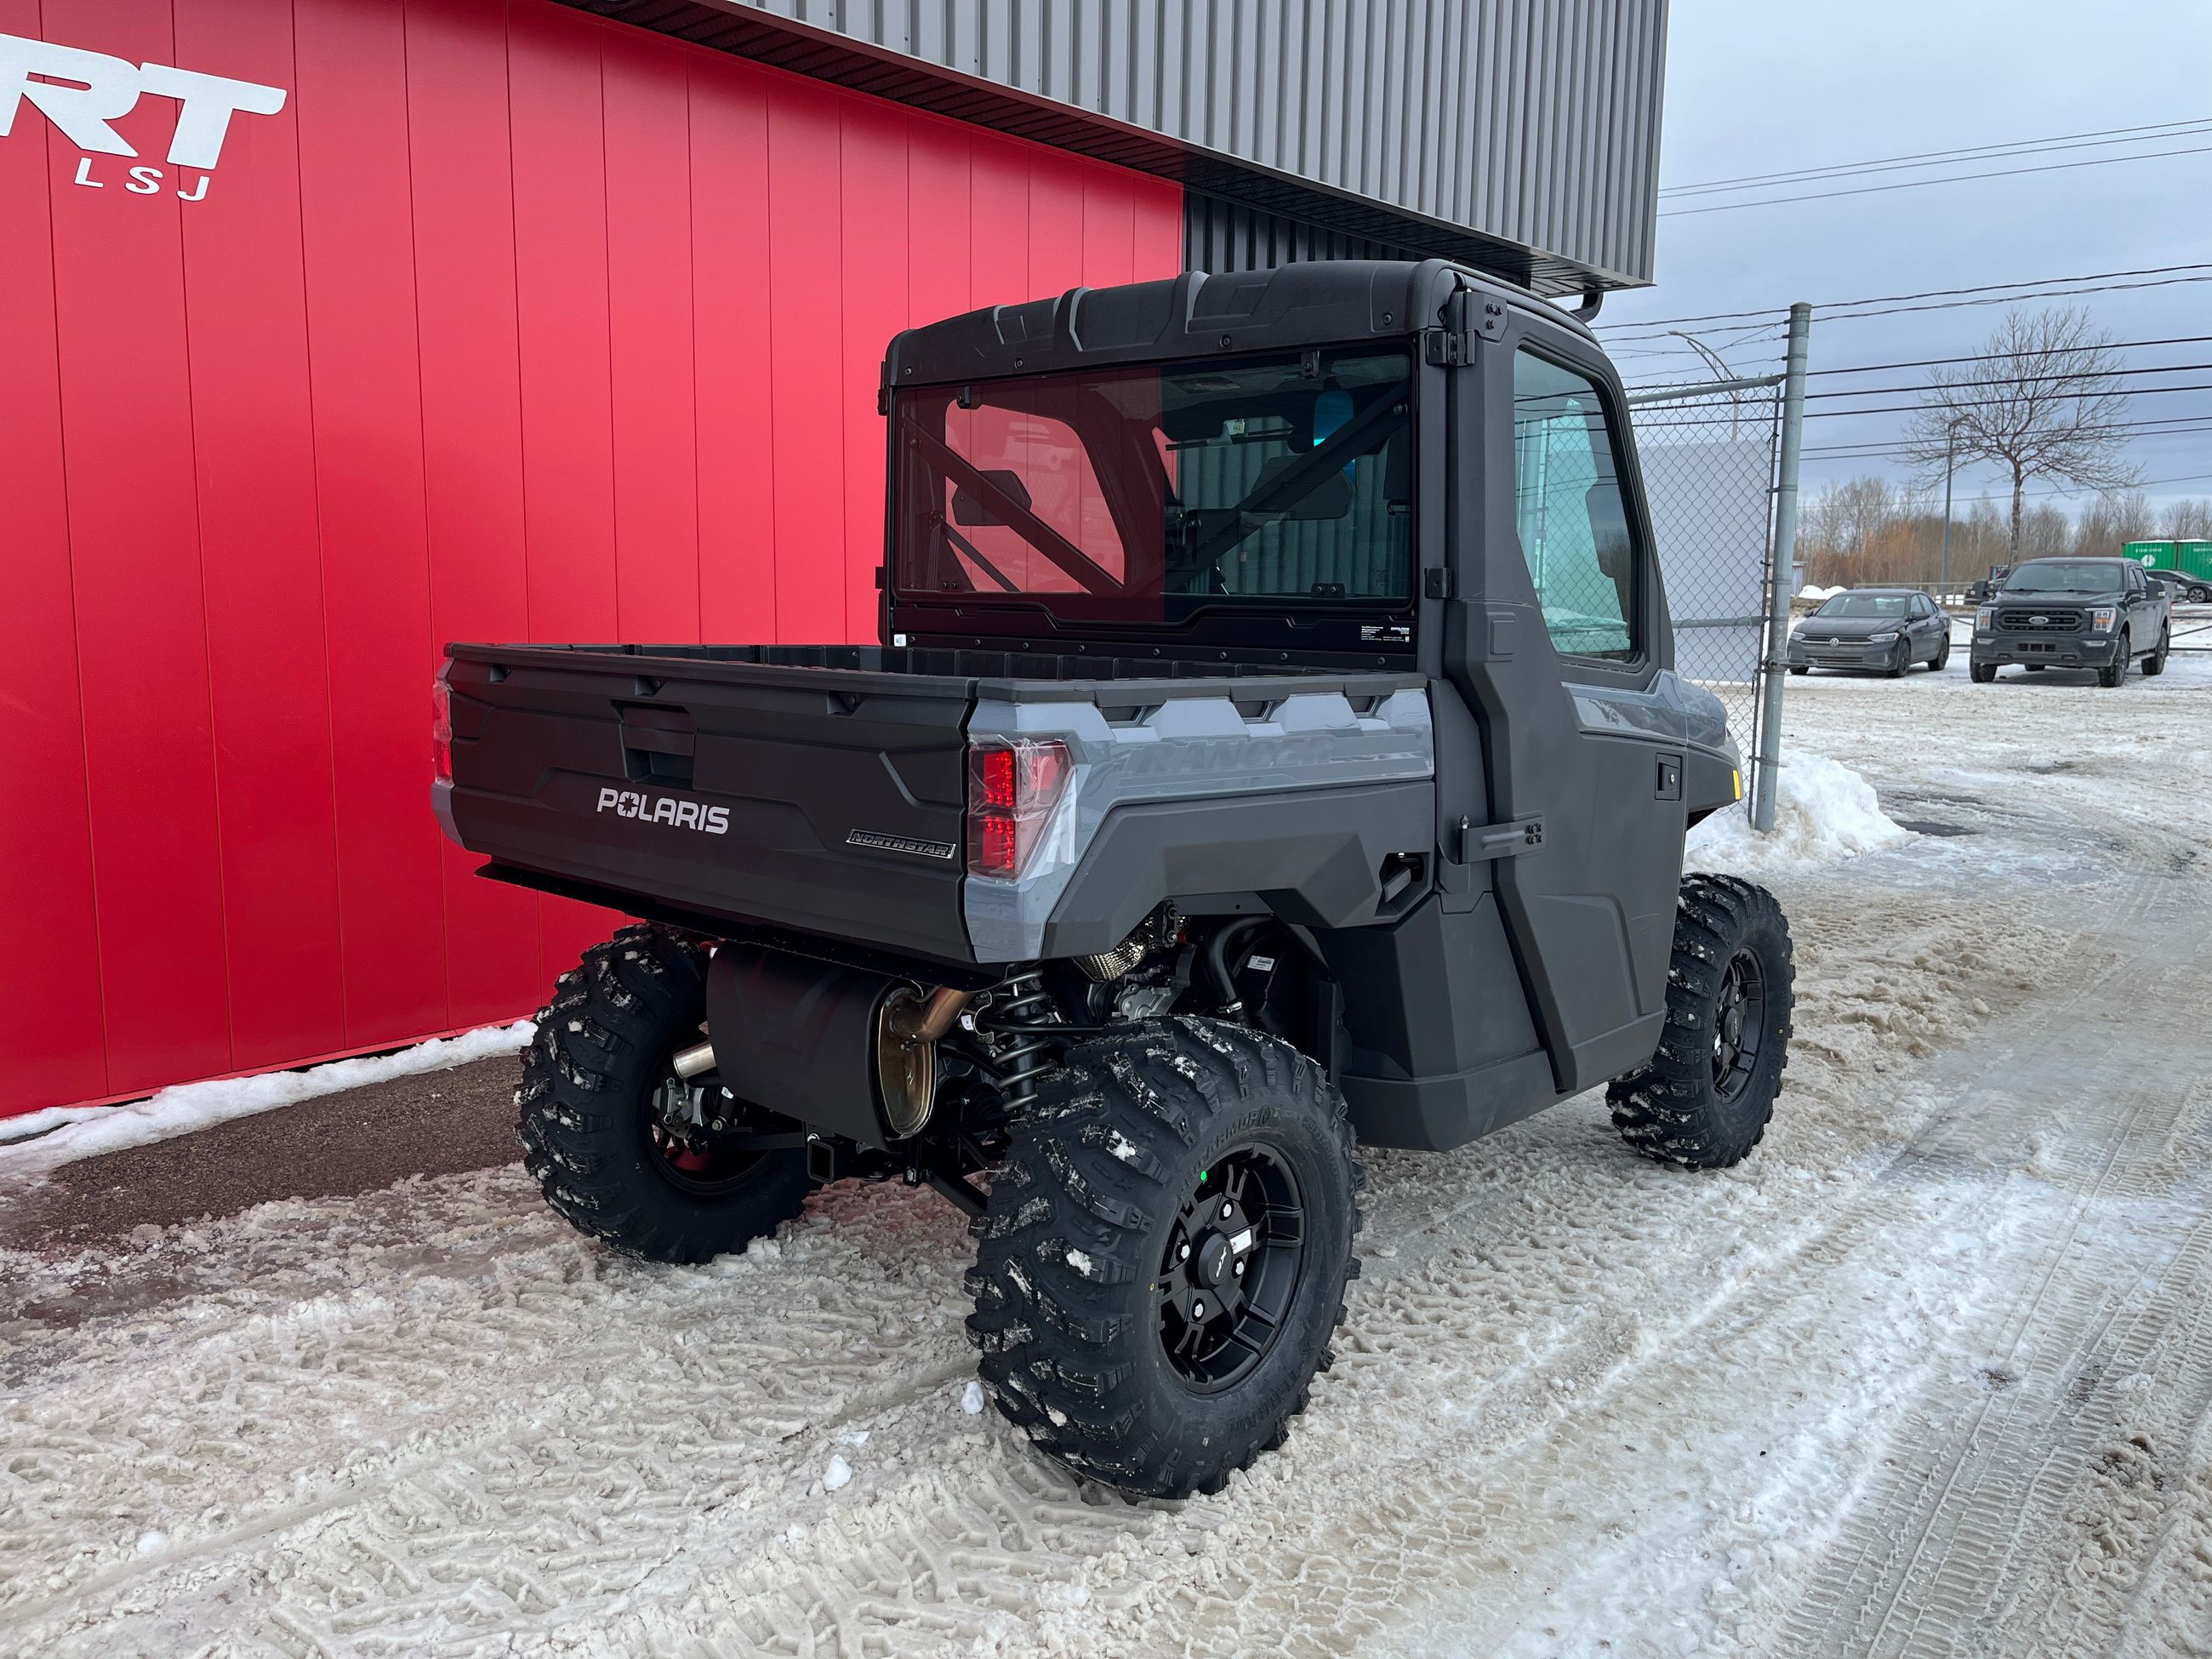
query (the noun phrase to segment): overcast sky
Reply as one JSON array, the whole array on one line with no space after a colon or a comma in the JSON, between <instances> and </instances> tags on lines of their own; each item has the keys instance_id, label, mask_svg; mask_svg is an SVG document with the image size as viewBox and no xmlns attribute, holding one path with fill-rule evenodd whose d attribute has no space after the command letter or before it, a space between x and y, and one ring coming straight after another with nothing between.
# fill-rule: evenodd
<instances>
[{"instance_id":1,"label":"overcast sky","mask_svg":"<svg viewBox=\"0 0 2212 1659\"><path fill-rule=\"evenodd\" d=\"M1662 189L1752 174L2212 117L2212 4L2204 0L1674 0L1661 174ZM1607 300L1602 320L1618 336L1650 319L2212 260L2212 131L2133 144L1958 164L1944 173L2045 166L2141 151L2207 148L2208 153L1716 212L1668 212L1741 198L1661 198L1656 287ZM2002 313L1981 307L1814 324L1813 368L1950 356L1975 349ZM2212 333L2212 282L2095 295L2079 301L2120 341ZM2154 496L2212 495L2212 433L2136 438L2132 453ZM1907 416L1808 419L1808 448L1895 440ZM1631 381L1697 378L1692 359L1621 343L1621 369ZM1710 335L1740 373L1779 368L1779 339ZM2212 390L2134 398L2130 419L2212 414ZM1899 464L1808 454L1808 484ZM2129 364L2212 362L2212 343L2126 352ZM1848 189L1932 176L1907 170L1796 186L1787 191ZM1864 386L1905 386L1928 371L1909 370L1861 379ZM1987 472L1960 477L1962 500L1996 483ZM2142 381L2212 383L2209 370Z\"/></svg>"}]
</instances>

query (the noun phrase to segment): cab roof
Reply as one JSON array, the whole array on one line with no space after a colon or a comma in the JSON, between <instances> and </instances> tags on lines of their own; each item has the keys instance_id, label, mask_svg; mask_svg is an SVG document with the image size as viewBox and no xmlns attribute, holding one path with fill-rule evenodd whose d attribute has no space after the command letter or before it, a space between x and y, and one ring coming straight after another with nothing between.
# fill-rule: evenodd
<instances>
[{"instance_id":1,"label":"cab roof","mask_svg":"<svg viewBox=\"0 0 2212 1659\"><path fill-rule=\"evenodd\" d=\"M881 371L883 387L933 385L1114 364L1184 359L1217 352L1281 349L1415 334L1438 325L1441 308L1454 292L1465 289L1498 306L1535 314L1594 344L1595 337L1579 320L1528 291L1449 260L1317 261L1219 276L1193 270L1169 279L1101 289L1075 288L1054 298L985 308L899 333L891 342Z\"/></svg>"}]
</instances>

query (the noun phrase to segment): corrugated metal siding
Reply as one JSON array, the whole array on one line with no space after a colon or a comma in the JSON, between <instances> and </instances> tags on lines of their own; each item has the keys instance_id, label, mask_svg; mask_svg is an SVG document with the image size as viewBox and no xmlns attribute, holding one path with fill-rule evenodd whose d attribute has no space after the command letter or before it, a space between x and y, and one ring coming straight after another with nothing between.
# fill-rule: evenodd
<instances>
[{"instance_id":1,"label":"corrugated metal siding","mask_svg":"<svg viewBox=\"0 0 2212 1659\"><path fill-rule=\"evenodd\" d=\"M1572 261L1628 283L1650 280L1668 0L737 0L741 3L1115 118L1237 158Z\"/></svg>"},{"instance_id":2,"label":"corrugated metal siding","mask_svg":"<svg viewBox=\"0 0 2212 1659\"><path fill-rule=\"evenodd\" d=\"M1424 251L1400 244L1349 235L1286 216L1252 208L1195 190L1185 193L1185 267L1216 274L1266 269L1297 262L1329 259L1417 259L1425 256Z\"/></svg>"}]
</instances>

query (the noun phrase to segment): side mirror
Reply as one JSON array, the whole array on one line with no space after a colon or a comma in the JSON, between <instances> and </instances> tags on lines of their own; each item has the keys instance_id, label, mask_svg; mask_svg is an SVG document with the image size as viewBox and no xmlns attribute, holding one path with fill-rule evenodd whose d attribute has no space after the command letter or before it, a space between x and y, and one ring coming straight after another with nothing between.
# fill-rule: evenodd
<instances>
[{"instance_id":1,"label":"side mirror","mask_svg":"<svg viewBox=\"0 0 2212 1659\"><path fill-rule=\"evenodd\" d=\"M957 525L973 527L1003 525L1006 521L979 495L973 494L964 486L956 487L952 504L952 520ZM1002 494L1026 510L1033 506L1032 499L1020 476L1012 469L983 470L981 474Z\"/></svg>"},{"instance_id":2,"label":"side mirror","mask_svg":"<svg viewBox=\"0 0 2212 1659\"><path fill-rule=\"evenodd\" d=\"M1301 491L1277 511L1287 520L1312 521L1341 519L1351 512L1353 503L1352 488L1345 471L1333 470L1324 475L1310 477ZM1271 484L1299 463L1300 456L1280 456L1264 463L1252 491L1255 496L1267 491Z\"/></svg>"},{"instance_id":3,"label":"side mirror","mask_svg":"<svg viewBox=\"0 0 2212 1659\"><path fill-rule=\"evenodd\" d=\"M1632 570L1628 521L1618 488L1608 483L1600 482L1585 490L1585 506L1599 570L1621 588L1625 614L1628 584Z\"/></svg>"}]
</instances>

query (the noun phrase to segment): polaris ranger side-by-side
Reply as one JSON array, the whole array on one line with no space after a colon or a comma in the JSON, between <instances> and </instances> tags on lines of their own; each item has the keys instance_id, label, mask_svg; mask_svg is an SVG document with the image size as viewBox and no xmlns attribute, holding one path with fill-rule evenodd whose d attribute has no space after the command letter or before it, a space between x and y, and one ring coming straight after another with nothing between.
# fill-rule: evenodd
<instances>
[{"instance_id":1,"label":"polaris ranger side-by-side","mask_svg":"<svg viewBox=\"0 0 2212 1659\"><path fill-rule=\"evenodd\" d=\"M1740 760L1716 700L1674 675L1671 633L1618 378L1586 329L1542 302L1446 262L1315 264L1224 278L1195 275L980 312L899 335L882 368L890 468L879 646L453 646L440 678L438 817L491 878L605 904L640 918L561 978L525 1058L520 1139L550 1203L584 1232L645 1257L691 1261L738 1248L796 1213L811 1186L851 1176L927 1182L969 1214L979 1242L969 1328L998 1408L1069 1470L1135 1494L1208 1492L1285 1436L1343 1316L1363 1184L1354 1145L1447 1150L1600 1085L1629 1144L1657 1159L1706 1168L1741 1160L1768 1123L1790 1031L1791 943L1773 899L1741 880L1680 873L1686 826L1740 798Z\"/></svg>"}]
</instances>

